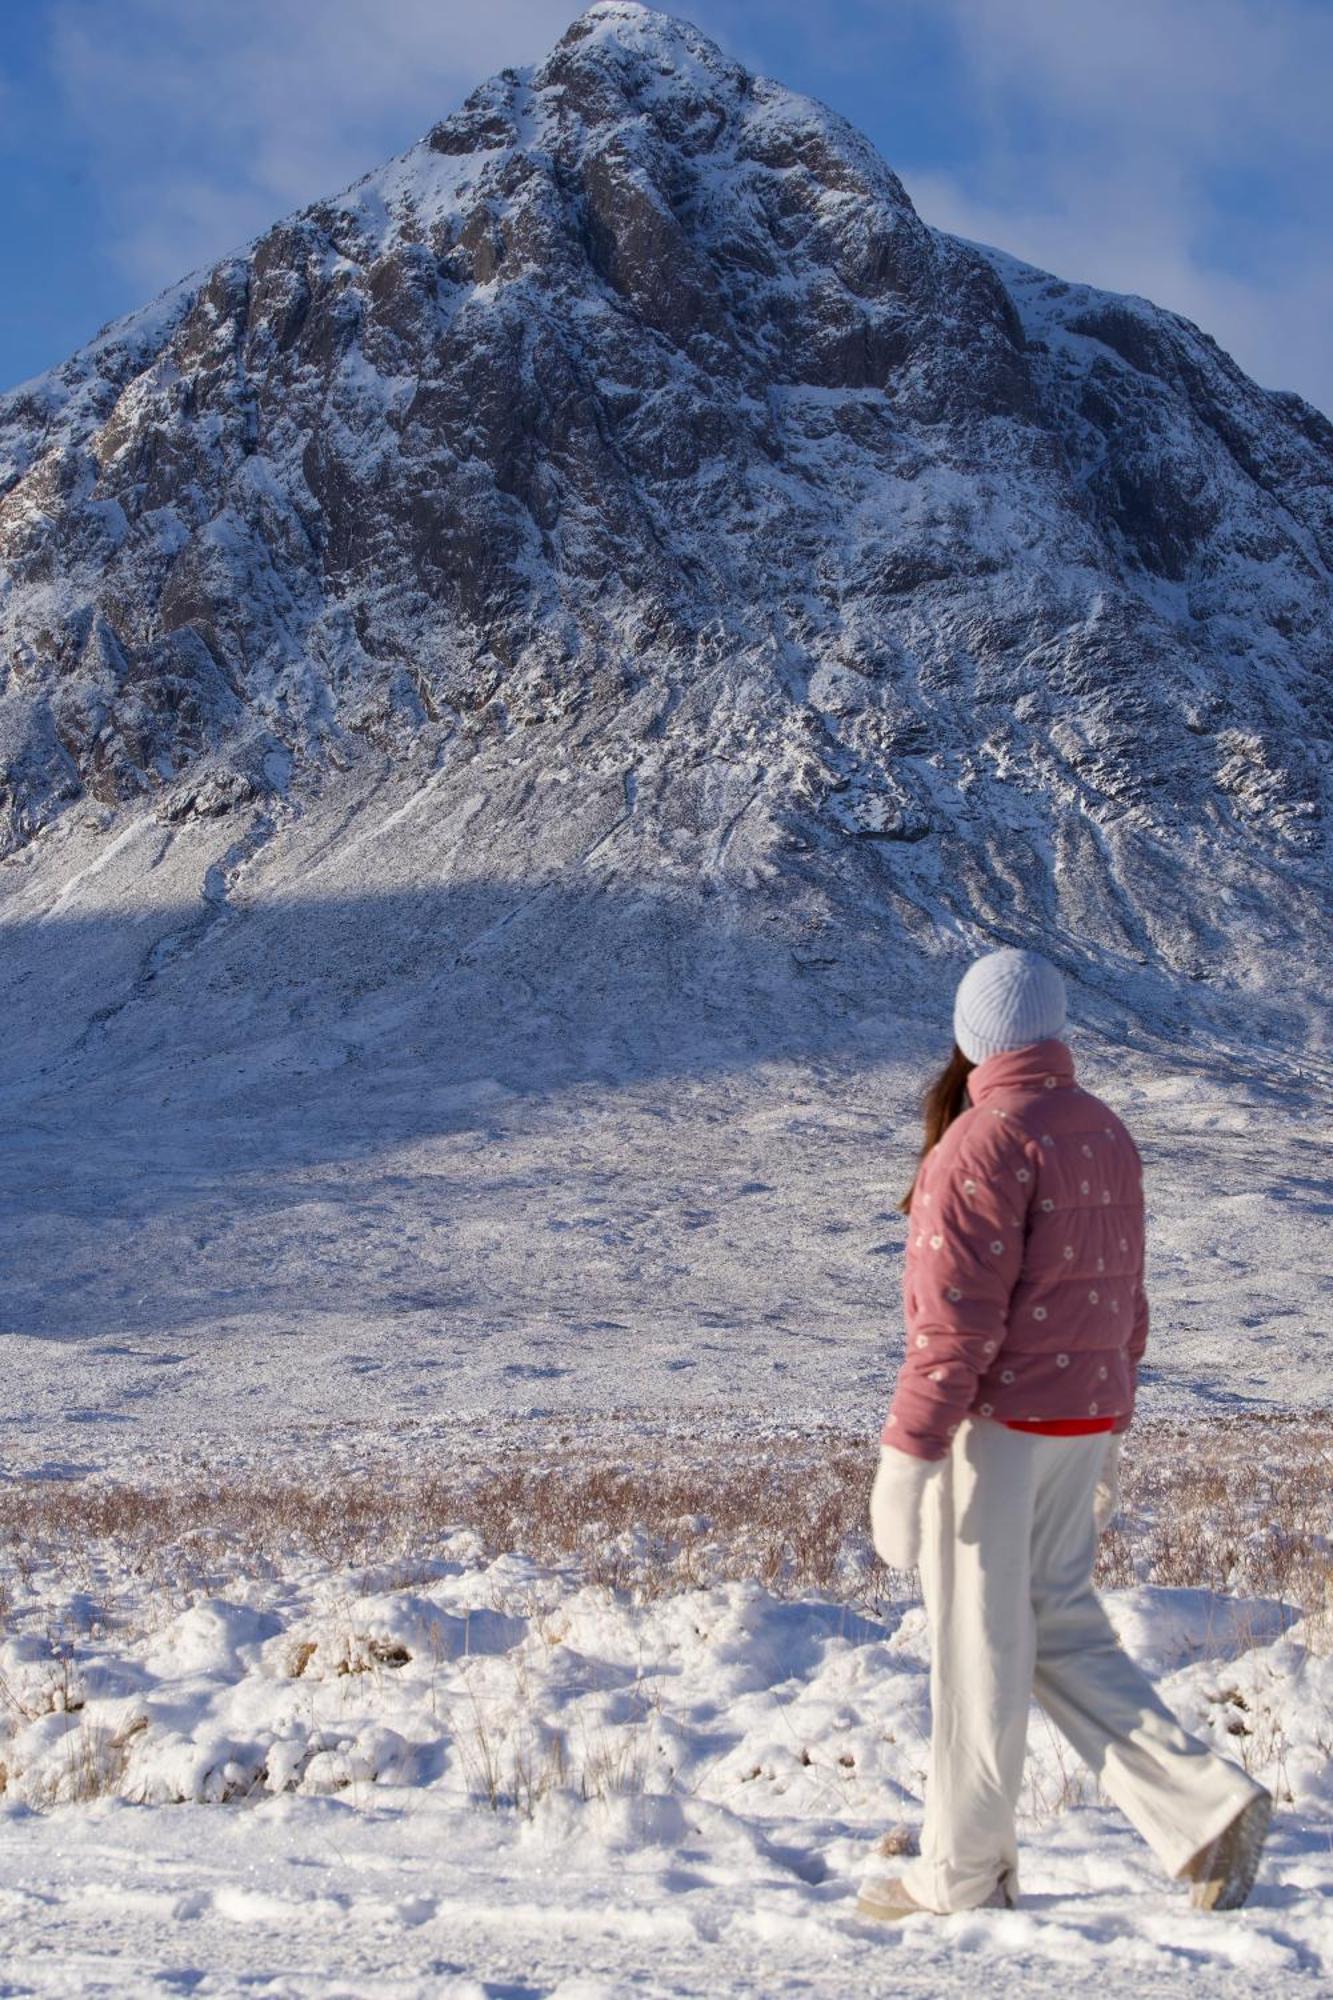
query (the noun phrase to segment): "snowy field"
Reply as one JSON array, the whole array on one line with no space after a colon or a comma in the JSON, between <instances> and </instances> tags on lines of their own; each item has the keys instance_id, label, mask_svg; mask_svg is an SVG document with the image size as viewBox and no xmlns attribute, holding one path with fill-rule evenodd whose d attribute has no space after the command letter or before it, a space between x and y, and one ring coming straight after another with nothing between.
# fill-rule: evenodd
<instances>
[{"instance_id":1,"label":"snowy field","mask_svg":"<svg viewBox=\"0 0 1333 2000\"><path fill-rule=\"evenodd\" d=\"M877 1570L855 1526L852 1491L823 1551L799 1544L799 1479L779 1480L792 1540L766 1563L762 1528L747 1553L693 1515L662 1538L612 1534L621 1586L586 1579L598 1561L490 1554L475 1527L432 1535L434 1554L365 1564L302 1554L294 1517L280 1527L197 1501L198 1529L126 1513L79 1538L59 1516L29 1515L0 1657L7 1734L0 1834L1 1993L525 1995L1043 1992L1073 1970L1104 1991L1139 1994L1327 1991L1333 1952L1333 1657L1330 1609L1303 1619L1294 1597L1321 1575L1313 1522L1326 1513L1329 1435L1261 1440L1287 1480L1250 1494L1250 1518L1210 1503L1199 1519L1218 1566L1237 1566L1233 1590L1126 1584L1108 1594L1116 1625L1187 1721L1273 1784L1282 1806L1261 1884L1246 1912L1224 1918L1194 1914L1039 1718L1034 1723L1023 1808L1023 1906L886 1932L854 1916L855 1888L882 1837L909 1842L918 1819L929 1721L924 1616L904 1580ZM1212 1485L1204 1463L1171 1496L1140 1475L1112 1562L1188 1563L1184 1532ZM1307 1553L1286 1598L1256 1596L1246 1574L1264 1574L1274 1505ZM424 1503L385 1485L384 1540L410 1546ZM1187 1439L1144 1433L1154 1464L1192 1451ZM830 1498L808 1446L813 1513ZM770 1574L691 1582L734 1563ZM802 1588L802 1570L823 1565L824 1589Z\"/></svg>"},{"instance_id":2,"label":"snowy field","mask_svg":"<svg viewBox=\"0 0 1333 2000\"><path fill-rule=\"evenodd\" d=\"M387 793L365 823L330 807L238 852L234 826L132 820L115 839L78 820L3 873L0 1086L6 1380L0 1669L0 1993L233 1995L1048 1994L1053 1977L1127 1995L1325 1992L1333 1978L1333 1669L1329 1654L1330 1122L1324 1075L1280 1053L1239 1063L1207 1038L1118 1035L1107 975L1075 995L1074 1051L1138 1135L1147 1163L1153 1332L1127 1526L1106 1555L1115 1618L1190 1724L1229 1744L1278 1790L1283 1806L1253 1905L1226 1919L1196 1917L1034 1719L1020 1909L883 1932L854 1917L856 1885L886 1831L909 1842L920 1817L927 1707L922 1615L908 1580L876 1573L865 1545L863 1499L896 1355L902 1216L921 1081L941 1052L942 1005L832 952L798 897L772 947L724 914L561 899L530 857L481 856L490 876L440 902L421 840L393 876L406 797ZM756 1452L787 1479L776 1503L727 1486ZM1176 1497L1153 1482L1204 1440L1214 1456ZM607 922L605 989L582 991ZM443 809L431 837L453 855L463 834ZM715 1004L742 964L745 1007Z\"/></svg>"},{"instance_id":3,"label":"snowy field","mask_svg":"<svg viewBox=\"0 0 1333 2000\"><path fill-rule=\"evenodd\" d=\"M932 992L917 961L866 962L851 924L809 968L799 943L817 917L788 891L774 911L743 881L705 902L570 888L525 850L501 872L492 843L446 899L424 885L456 860L468 826L444 815L403 852L402 815L425 810L408 784L308 809L254 847L224 822L168 827L144 814L111 841L75 822L0 868L0 1013L20 1030L0 1042L0 1211L11 1256L0 1308L7 1358L6 1463L79 1475L254 1455L356 1451L398 1440L411 1451L462 1428L551 1414L613 1431L623 1422L832 1424L874 1437L892 1374L904 1224L895 1207L913 1168L921 1084L947 1051L952 961ZM1149 1038L1104 991L1117 968L1090 965L1091 984L1074 992L1071 1040L1083 1077L1127 1118L1146 1156L1153 1344L1145 1408L1156 1413L1333 1404L1329 1068L1275 1049L1239 1061L1206 1033L1206 993L1173 1037L1159 1009Z\"/></svg>"}]
</instances>

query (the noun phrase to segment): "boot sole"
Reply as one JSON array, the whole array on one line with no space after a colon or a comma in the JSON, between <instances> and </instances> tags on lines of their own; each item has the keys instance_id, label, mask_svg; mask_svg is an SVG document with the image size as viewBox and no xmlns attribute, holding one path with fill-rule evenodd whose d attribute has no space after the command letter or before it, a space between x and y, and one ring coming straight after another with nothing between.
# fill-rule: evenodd
<instances>
[{"instance_id":1,"label":"boot sole","mask_svg":"<svg viewBox=\"0 0 1333 2000\"><path fill-rule=\"evenodd\" d=\"M924 1914L940 1917L971 1912L938 1912L913 1902L908 1904L883 1900L876 1897L873 1890L861 1891L856 1906L856 1914L863 1918L886 1922L902 1921L910 1916ZM971 1908L980 1910L1007 1909L1014 1907L1005 1887L1001 1884L985 1902Z\"/></svg>"},{"instance_id":2,"label":"boot sole","mask_svg":"<svg viewBox=\"0 0 1333 2000\"><path fill-rule=\"evenodd\" d=\"M1195 1862L1204 1878L1193 1882L1190 1893L1191 1907L1207 1911L1229 1911L1243 1906L1253 1887L1273 1811L1273 1798L1265 1791L1249 1803L1206 1850L1206 1860Z\"/></svg>"},{"instance_id":3,"label":"boot sole","mask_svg":"<svg viewBox=\"0 0 1333 2000\"><path fill-rule=\"evenodd\" d=\"M907 1906L885 1903L863 1894L857 1898L856 1916L872 1920L886 1922L901 1921L914 1914L931 1914L918 1905Z\"/></svg>"}]
</instances>

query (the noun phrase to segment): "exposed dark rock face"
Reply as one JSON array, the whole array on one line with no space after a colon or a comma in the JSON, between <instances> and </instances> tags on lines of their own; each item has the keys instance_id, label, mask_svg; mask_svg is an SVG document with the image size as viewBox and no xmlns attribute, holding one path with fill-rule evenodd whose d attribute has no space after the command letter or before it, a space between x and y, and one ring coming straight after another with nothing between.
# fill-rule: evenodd
<instances>
[{"instance_id":1,"label":"exposed dark rock face","mask_svg":"<svg viewBox=\"0 0 1333 2000\"><path fill-rule=\"evenodd\" d=\"M582 16L539 68L494 78L407 154L114 328L61 368L0 401L0 804L5 848L21 847L78 797L220 813L361 753L546 724L631 775L644 744L671 774L641 789L660 850L686 860L720 809L697 775L713 762L746 771L749 861L879 912L929 949L941 925L1085 940L1123 960L1254 984L1306 975L1328 916L1325 838L1333 676L1333 427L1294 397L1261 391L1195 327L1146 303L1072 286L930 230L868 142L823 107L745 72L689 26L632 5L602 4Z\"/></svg>"}]
</instances>

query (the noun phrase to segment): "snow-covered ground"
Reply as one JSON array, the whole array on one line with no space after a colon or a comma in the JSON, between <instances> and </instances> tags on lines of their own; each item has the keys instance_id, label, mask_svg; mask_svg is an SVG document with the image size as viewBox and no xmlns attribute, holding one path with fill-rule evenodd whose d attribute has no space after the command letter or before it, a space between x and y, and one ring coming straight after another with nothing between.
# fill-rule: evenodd
<instances>
[{"instance_id":1,"label":"snow-covered ground","mask_svg":"<svg viewBox=\"0 0 1333 2000\"><path fill-rule=\"evenodd\" d=\"M397 1994L1044 1993L1076 1963L1103 1990L1139 1995L1320 1990L1332 1975L1333 1686L1321 1607L1212 1546L1201 1580L1157 1520L1160 1573L1122 1564L1115 1615L1190 1722L1239 1748L1285 1795L1259 1893L1238 1917L1196 1918L1034 1721L1022 1909L883 1933L855 1919L855 1886L883 1832L918 1823L927 1710L921 1614L903 1578L880 1594L861 1553L841 1581L786 1580L747 1558L616 1591L606 1564L478 1538L466 1506L405 1555L395 1525L402 1481L581 1451L650 1472L679 1451L722 1473L766 1435L779 1451L864 1450L866 1480L896 1356L899 1262L921 1082L946 1045L950 960L935 991L797 901L775 922L752 884L708 898L570 892L531 855L479 854L474 879L437 891L468 830L409 773L312 801L247 846L226 823L78 817L4 869L0 1083L6 1385L0 1513L30 1496L322 1485L329 1534L245 1539L161 1565L148 1526L69 1529L62 1556L21 1526L5 1529L0 1664L0 1993ZM1321 1078L1281 1051L1241 1061L1200 1035L1142 1035L1101 973L1073 991L1072 1047L1139 1137L1147 1162L1153 1340L1137 1449L1167 1457L1221 1418L1239 1472L1276 1447L1263 1418L1330 1407L1328 1109ZM383 1492L385 1554L346 1553L336 1521L350 1493ZM1308 1475L1327 1516L1327 1456Z\"/></svg>"},{"instance_id":2,"label":"snow-covered ground","mask_svg":"<svg viewBox=\"0 0 1333 2000\"><path fill-rule=\"evenodd\" d=\"M603 1459L569 1427L516 1422L448 1465L443 1441L416 1477L342 1449L306 1487L292 1482L299 1459L194 1483L12 1478L0 1491L0 1540L8 1551L0 1673L0 1993L547 1995L1045 1992L1057 1970L1129 1995L1326 1991L1333 1954L1333 1600L1329 1588L1327 1420L1267 1424L1239 1416L1214 1428L1144 1421L1131 1439L1127 1511L1105 1550L1113 1620L1185 1721L1271 1785L1281 1807L1258 1891L1242 1914L1195 1915L1036 1713L1021 1820L1024 1898L1020 1909L882 1930L856 1918L854 1894L882 1839L910 1844L920 1820L929 1713L925 1619L910 1582L875 1565L864 1535L865 1462L854 1437L771 1436L766 1445L623 1430L618 1456Z\"/></svg>"},{"instance_id":3,"label":"snow-covered ground","mask_svg":"<svg viewBox=\"0 0 1333 2000\"><path fill-rule=\"evenodd\" d=\"M805 906L723 883L714 897L574 885L536 853L480 852L447 896L432 887L467 854L468 811L422 801L420 772L356 774L246 843L226 821L170 827L142 812L116 833L79 814L0 870L0 1078L0 1211L9 1252L0 1316L6 1340L5 1463L93 1472L312 1451L423 1449L456 1431L548 1412L612 1431L624 1422L831 1424L872 1437L879 1425L894 1361L903 1221L895 1205L912 1170L921 1084L947 1049L952 959L934 987L847 928L799 956ZM1146 1156L1153 1335L1147 1412L1333 1404L1328 1156L1333 1118L1324 1074L1277 1048L1237 1060L1183 1011L1174 1043L1140 1033L1125 1002L1108 1017L1104 966L1072 986L1070 1039L1083 1074L1130 1122ZM500 758L465 776L499 819Z\"/></svg>"},{"instance_id":4,"label":"snow-covered ground","mask_svg":"<svg viewBox=\"0 0 1333 2000\"><path fill-rule=\"evenodd\" d=\"M1325 1627L1296 1623L1294 1606L1186 1590L1136 1588L1111 1594L1112 1616L1187 1722L1263 1774L1284 1799L1262 1884L1244 1914L1196 1915L1037 1719L1024 1802L1024 1900L1020 1909L882 1930L854 1916L855 1889L883 1833L918 1822L928 1716L924 1615L910 1595L890 1595L873 1617L834 1597L781 1596L744 1580L658 1595L615 1594L513 1555L488 1561L462 1532L429 1563L349 1572L306 1561L276 1575L236 1573L224 1595L161 1593L104 1571L97 1588L59 1592L37 1571L19 1591L0 1662L10 1729L0 1824L0 1993L557 1995L1044 1992L1055 1974L1131 1994L1325 1991L1333 1958L1333 1669Z\"/></svg>"},{"instance_id":5,"label":"snow-covered ground","mask_svg":"<svg viewBox=\"0 0 1333 2000\"><path fill-rule=\"evenodd\" d=\"M819 1071L772 1063L750 1073L520 1092L498 1082L435 1092L432 1129L377 1144L313 1128L274 1139L206 1119L138 1124L135 1103L101 1130L82 1097L13 1138L0 1155L0 1186L13 1264L0 1306L6 1348L5 1451L9 1466L89 1472L266 1459L357 1455L390 1442L417 1455L456 1435L532 1417L563 1418L612 1437L624 1422L717 1429L765 1420L876 1433L895 1361L903 1220L893 1208L911 1165L913 1074L901 1068ZM1333 1404L1327 1118L1268 1107L1242 1077L1229 1083L1128 1075L1099 1081L1138 1135L1147 1160L1153 1345L1144 1406L1150 1414ZM422 1111L421 1097L378 1105L379 1118Z\"/></svg>"}]
</instances>

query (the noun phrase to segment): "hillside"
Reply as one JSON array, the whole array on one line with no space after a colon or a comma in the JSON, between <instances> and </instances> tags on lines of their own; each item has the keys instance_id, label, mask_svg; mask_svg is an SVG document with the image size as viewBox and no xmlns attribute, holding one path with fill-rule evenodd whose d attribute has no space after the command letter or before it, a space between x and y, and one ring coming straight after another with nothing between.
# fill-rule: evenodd
<instances>
[{"instance_id":1,"label":"hillside","mask_svg":"<svg viewBox=\"0 0 1333 2000\"><path fill-rule=\"evenodd\" d=\"M1317 1058L1329 1041L1320 967L1328 914L1333 429L1313 409L1252 384L1202 332L1144 302L1064 283L931 230L856 131L813 101L747 73L681 21L622 3L593 6L535 68L489 82L404 155L113 327L62 367L0 400L0 751L6 921L59 913L113 931L102 892L123 878L135 953L109 956L99 1005L163 992L164 959L196 998L208 982L217 913L254 915L257 952L267 880L343 895L339 839L323 837L318 885L302 855L312 804L346 803L349 874L372 904L350 964L314 962L326 991L344 975L387 987L421 965L386 896L429 897L430 962L465 956L503 920L507 977L563 1012L562 981L606 991L593 1034L653 1036L698 968L688 1011L821 1043L890 998L894 1015L939 1020L958 954L990 938L1039 938L1083 989L1091 1029L1259 1046L1268 1062ZM392 865L369 864L356 826L366 796L393 797ZM549 910L559 909L562 969L548 992Z\"/></svg>"}]
</instances>

